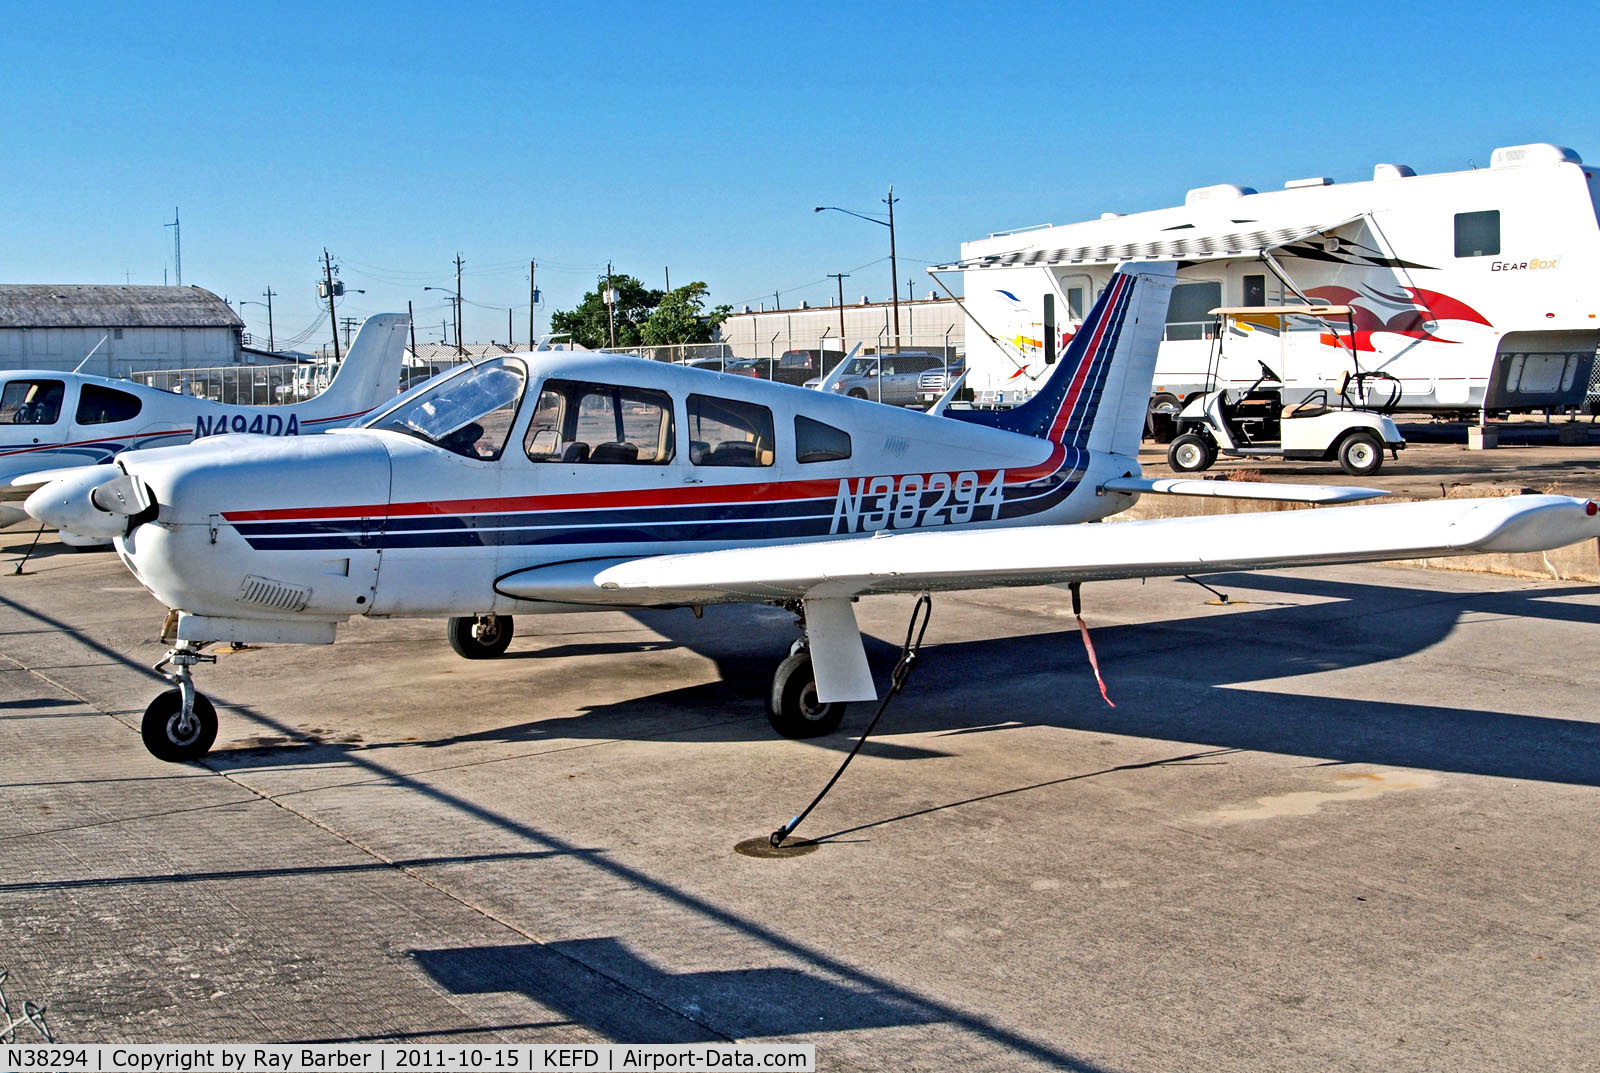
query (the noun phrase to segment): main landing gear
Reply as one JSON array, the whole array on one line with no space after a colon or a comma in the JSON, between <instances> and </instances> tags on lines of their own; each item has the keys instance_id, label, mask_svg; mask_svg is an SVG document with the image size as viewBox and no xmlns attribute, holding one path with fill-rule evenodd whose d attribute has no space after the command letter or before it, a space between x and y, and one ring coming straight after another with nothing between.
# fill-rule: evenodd
<instances>
[{"instance_id":1,"label":"main landing gear","mask_svg":"<svg viewBox=\"0 0 1600 1073\"><path fill-rule=\"evenodd\" d=\"M176 763L199 760L207 754L215 740L218 729L218 718L213 704L195 689L191 670L197 663L217 661L215 656L202 654L203 645L185 641L170 650L153 669L178 686L159 695L146 709L141 724L141 736L148 751L159 760ZM172 673L163 669L170 664L177 668Z\"/></svg>"},{"instance_id":2,"label":"main landing gear","mask_svg":"<svg viewBox=\"0 0 1600 1073\"><path fill-rule=\"evenodd\" d=\"M770 725L782 736L795 739L805 739L829 734L839 727L847 706L845 702L823 703L818 700L812 661L804 638L794 642L789 654L775 670L767 701L767 714Z\"/></svg>"},{"instance_id":3,"label":"main landing gear","mask_svg":"<svg viewBox=\"0 0 1600 1073\"><path fill-rule=\"evenodd\" d=\"M451 647L461 657L469 659L489 659L501 656L507 649L513 637L514 627L513 616L486 614L484 615L453 617L448 621L448 636Z\"/></svg>"}]
</instances>

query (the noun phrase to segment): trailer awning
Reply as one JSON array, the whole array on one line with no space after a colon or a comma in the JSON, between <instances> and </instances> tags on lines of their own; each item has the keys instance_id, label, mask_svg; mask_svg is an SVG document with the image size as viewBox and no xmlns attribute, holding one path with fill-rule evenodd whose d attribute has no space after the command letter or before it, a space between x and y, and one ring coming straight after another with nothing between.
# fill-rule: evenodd
<instances>
[{"instance_id":1,"label":"trailer awning","mask_svg":"<svg viewBox=\"0 0 1600 1073\"><path fill-rule=\"evenodd\" d=\"M1209 231L1195 228L1164 232L1168 237L1124 244L1059 248L1055 249L1032 248L971 258L950 264L931 267L929 273L1009 268L1108 265L1131 261L1204 261L1253 256L1332 231L1364 217L1362 213L1342 219L1310 225L1264 230Z\"/></svg>"}]
</instances>

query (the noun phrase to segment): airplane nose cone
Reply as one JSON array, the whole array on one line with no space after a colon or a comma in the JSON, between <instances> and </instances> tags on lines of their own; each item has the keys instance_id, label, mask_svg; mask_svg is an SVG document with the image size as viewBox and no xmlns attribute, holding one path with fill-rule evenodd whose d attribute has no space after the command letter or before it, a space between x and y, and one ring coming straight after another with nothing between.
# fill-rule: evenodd
<instances>
[{"instance_id":1,"label":"airplane nose cone","mask_svg":"<svg viewBox=\"0 0 1600 1073\"><path fill-rule=\"evenodd\" d=\"M28 514L37 521L80 536L107 539L123 535L127 530L130 518L142 512L146 505L137 481L111 466L81 470L44 485L28 496L23 505Z\"/></svg>"}]
</instances>

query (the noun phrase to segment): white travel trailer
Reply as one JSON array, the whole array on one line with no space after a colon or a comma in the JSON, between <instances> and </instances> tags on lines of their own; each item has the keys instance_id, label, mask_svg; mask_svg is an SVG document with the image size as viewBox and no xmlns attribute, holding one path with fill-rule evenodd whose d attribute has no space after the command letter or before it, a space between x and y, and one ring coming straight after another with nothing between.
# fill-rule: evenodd
<instances>
[{"instance_id":1,"label":"white travel trailer","mask_svg":"<svg viewBox=\"0 0 1600 1073\"><path fill-rule=\"evenodd\" d=\"M1166 415L1208 386L1208 370L1215 367L1219 387L1242 387L1260 377L1262 362L1283 376L1286 402L1322 389L1336 397L1347 373L1364 373L1382 403L1399 387L1396 409L1433 412L1526 409L1583 404L1600 335L1600 176L1569 148L1536 144L1495 149L1487 169L1420 175L1404 165L1377 164L1371 181L1336 184L1325 178L1301 179L1266 193L1231 184L1189 190L1183 206L989 236L962 245L962 261L930 270L964 274L969 384L980 404L1010 405L1031 395L1121 260L1172 260L1180 265L1153 386L1152 413ZM1350 306L1354 320L1307 317L1233 325L1218 348L1214 308L1299 303Z\"/></svg>"}]
</instances>

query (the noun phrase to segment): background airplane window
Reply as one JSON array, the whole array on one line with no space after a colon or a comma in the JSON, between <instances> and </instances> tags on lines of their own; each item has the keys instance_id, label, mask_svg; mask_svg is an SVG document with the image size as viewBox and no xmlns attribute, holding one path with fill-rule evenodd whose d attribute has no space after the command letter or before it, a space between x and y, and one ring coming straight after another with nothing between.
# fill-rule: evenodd
<instances>
[{"instance_id":1,"label":"background airplane window","mask_svg":"<svg viewBox=\"0 0 1600 1073\"><path fill-rule=\"evenodd\" d=\"M845 431L818 421L802 416L795 416L795 437L797 462L808 463L843 460L851 458L851 438Z\"/></svg>"},{"instance_id":2,"label":"background airplane window","mask_svg":"<svg viewBox=\"0 0 1600 1073\"><path fill-rule=\"evenodd\" d=\"M24 380L8 383L0 394L0 424L53 424L58 420L64 395L64 382L53 380Z\"/></svg>"},{"instance_id":3,"label":"background airplane window","mask_svg":"<svg viewBox=\"0 0 1600 1073\"><path fill-rule=\"evenodd\" d=\"M544 384L525 438L525 450L532 461L604 464L665 464L674 458L675 427L670 396L650 389L551 379Z\"/></svg>"},{"instance_id":4,"label":"background airplane window","mask_svg":"<svg viewBox=\"0 0 1600 1073\"><path fill-rule=\"evenodd\" d=\"M745 467L770 466L773 462L773 419L769 408L745 402L691 394L688 399L688 414L691 462L699 466L730 466Z\"/></svg>"},{"instance_id":5,"label":"background airplane window","mask_svg":"<svg viewBox=\"0 0 1600 1073\"><path fill-rule=\"evenodd\" d=\"M139 398L129 393L93 384L84 384L81 389L75 420L77 424L86 425L119 422L134 419L139 413L143 405Z\"/></svg>"}]
</instances>

